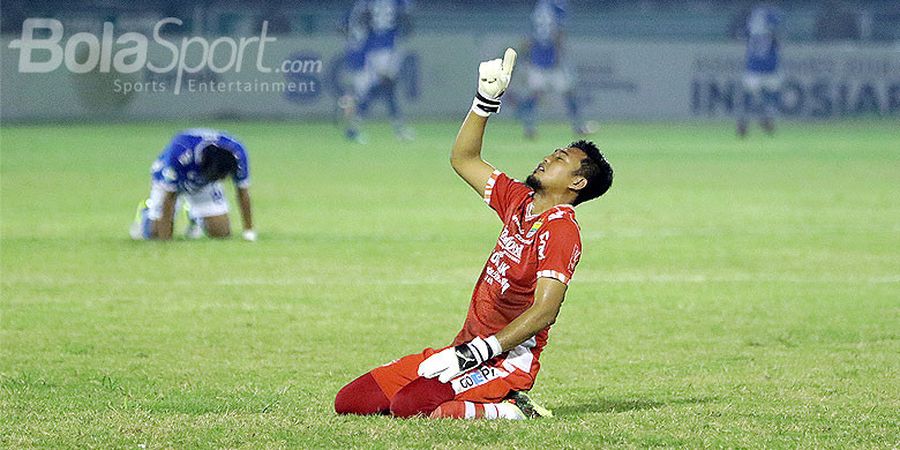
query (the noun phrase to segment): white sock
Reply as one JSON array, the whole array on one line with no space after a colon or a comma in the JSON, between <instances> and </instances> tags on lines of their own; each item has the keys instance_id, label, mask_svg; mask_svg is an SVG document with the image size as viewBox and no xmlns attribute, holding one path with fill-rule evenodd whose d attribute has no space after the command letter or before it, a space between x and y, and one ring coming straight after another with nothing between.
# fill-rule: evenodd
<instances>
[{"instance_id":1,"label":"white sock","mask_svg":"<svg viewBox=\"0 0 900 450\"><path fill-rule=\"evenodd\" d=\"M489 408L496 409L495 418L514 420L523 420L527 418L522 411L512 403L504 402L503 403L485 404L485 418L489 418Z\"/></svg>"}]
</instances>

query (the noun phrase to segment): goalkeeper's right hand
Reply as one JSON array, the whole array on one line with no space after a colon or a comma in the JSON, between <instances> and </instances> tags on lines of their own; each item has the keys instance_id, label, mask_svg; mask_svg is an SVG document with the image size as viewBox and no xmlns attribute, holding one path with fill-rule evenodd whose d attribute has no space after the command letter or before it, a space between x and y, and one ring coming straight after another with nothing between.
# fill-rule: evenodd
<instances>
[{"instance_id":1,"label":"goalkeeper's right hand","mask_svg":"<svg viewBox=\"0 0 900 450\"><path fill-rule=\"evenodd\" d=\"M516 51L508 47L502 60L498 58L480 63L479 67L478 90L472 105L471 111L483 117L487 117L491 114L499 111L501 103L499 99L508 87L517 56Z\"/></svg>"}]
</instances>

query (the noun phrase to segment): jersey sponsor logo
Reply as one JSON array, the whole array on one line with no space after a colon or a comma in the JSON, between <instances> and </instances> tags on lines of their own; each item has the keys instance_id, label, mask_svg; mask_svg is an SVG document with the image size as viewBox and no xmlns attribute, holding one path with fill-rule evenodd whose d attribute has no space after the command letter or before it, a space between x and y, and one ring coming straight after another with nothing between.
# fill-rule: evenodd
<instances>
[{"instance_id":1,"label":"jersey sponsor logo","mask_svg":"<svg viewBox=\"0 0 900 450\"><path fill-rule=\"evenodd\" d=\"M459 367L464 368L468 367L470 368L477 365L477 361L473 353L467 346L457 346L455 350L455 354L457 358ZM462 347L463 350L459 350Z\"/></svg>"},{"instance_id":2,"label":"jersey sponsor logo","mask_svg":"<svg viewBox=\"0 0 900 450\"><path fill-rule=\"evenodd\" d=\"M546 246L550 236L550 231L545 232L540 234L538 238L539 239L538 250L537 255L539 260L544 260L546 257Z\"/></svg>"},{"instance_id":3,"label":"jersey sponsor logo","mask_svg":"<svg viewBox=\"0 0 900 450\"><path fill-rule=\"evenodd\" d=\"M485 280L488 284L492 284L496 281L500 286L502 295L510 286L506 273L511 266L503 260L504 253L501 251L495 251L489 259L490 263L486 269L485 276Z\"/></svg>"},{"instance_id":4,"label":"jersey sponsor logo","mask_svg":"<svg viewBox=\"0 0 900 450\"><path fill-rule=\"evenodd\" d=\"M451 381L451 386L456 394L459 394L489 382L495 379L507 376L508 372L495 367L486 366L482 366L471 371Z\"/></svg>"},{"instance_id":5,"label":"jersey sponsor logo","mask_svg":"<svg viewBox=\"0 0 900 450\"><path fill-rule=\"evenodd\" d=\"M507 231L507 238L511 238L516 240L523 245L531 245L533 241L532 236L534 234L529 232L526 236L523 230L523 228L517 216L513 216L512 221L515 227Z\"/></svg>"},{"instance_id":6,"label":"jersey sponsor logo","mask_svg":"<svg viewBox=\"0 0 900 450\"><path fill-rule=\"evenodd\" d=\"M521 258L525 245L516 241L515 235L511 234L508 227L505 226L499 238L498 242L503 250L510 259L517 263L521 262Z\"/></svg>"},{"instance_id":7,"label":"jersey sponsor logo","mask_svg":"<svg viewBox=\"0 0 900 450\"><path fill-rule=\"evenodd\" d=\"M529 231L526 236L526 238L532 238L535 233L540 229L543 224L543 220L537 220L533 225Z\"/></svg>"},{"instance_id":8,"label":"jersey sponsor logo","mask_svg":"<svg viewBox=\"0 0 900 450\"><path fill-rule=\"evenodd\" d=\"M182 153L178 158L179 163L183 166L185 166L189 165L192 161L192 153L189 151L185 151L187 152Z\"/></svg>"}]
</instances>

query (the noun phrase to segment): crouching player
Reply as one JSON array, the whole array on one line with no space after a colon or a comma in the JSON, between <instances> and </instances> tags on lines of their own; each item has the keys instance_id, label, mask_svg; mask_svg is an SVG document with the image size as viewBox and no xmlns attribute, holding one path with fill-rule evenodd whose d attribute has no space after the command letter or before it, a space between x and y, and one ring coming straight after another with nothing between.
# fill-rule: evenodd
<instances>
[{"instance_id":1,"label":"crouching player","mask_svg":"<svg viewBox=\"0 0 900 450\"><path fill-rule=\"evenodd\" d=\"M575 219L575 206L604 194L612 183L613 172L609 164L592 142L579 141L553 151L540 162L524 183L514 180L482 160L481 153L483 135L488 117L500 108L499 98L508 85L517 54L509 48L503 58L480 63L477 95L452 147L451 166L496 212L504 225L497 243L477 281L463 328L448 347L436 350L429 348L374 369L343 387L335 398L335 410L341 414L390 414L397 417L426 416L434 418L497 418L518 419L548 415L549 411L535 405L524 393L532 388L540 367L539 358L564 299L568 284L581 255L580 231Z\"/></svg>"},{"instance_id":2,"label":"crouching player","mask_svg":"<svg viewBox=\"0 0 900 450\"><path fill-rule=\"evenodd\" d=\"M215 238L224 238L230 236L230 227L227 203L220 180L230 176L235 184L244 229L242 236L245 240L256 241L256 234L253 227L249 189L249 168L246 150L240 142L223 132L206 129L192 129L178 133L158 157L151 167L151 190L149 199L140 205L130 235L135 240L150 239L168 240L172 238L174 217L182 201L186 201L189 225L186 231L187 237L199 237L202 233Z\"/></svg>"}]
</instances>

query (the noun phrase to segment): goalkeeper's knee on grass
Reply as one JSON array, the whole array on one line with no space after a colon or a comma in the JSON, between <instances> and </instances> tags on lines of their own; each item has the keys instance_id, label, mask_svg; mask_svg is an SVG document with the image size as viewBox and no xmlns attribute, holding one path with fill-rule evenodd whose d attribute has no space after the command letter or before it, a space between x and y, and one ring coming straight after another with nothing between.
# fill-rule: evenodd
<instances>
[{"instance_id":1,"label":"goalkeeper's knee on grass","mask_svg":"<svg viewBox=\"0 0 900 450\"><path fill-rule=\"evenodd\" d=\"M354 414L361 415L384 414L390 411L390 402L381 390L374 378L370 373L366 373L342 388L335 397L334 407L337 414Z\"/></svg>"}]
</instances>

